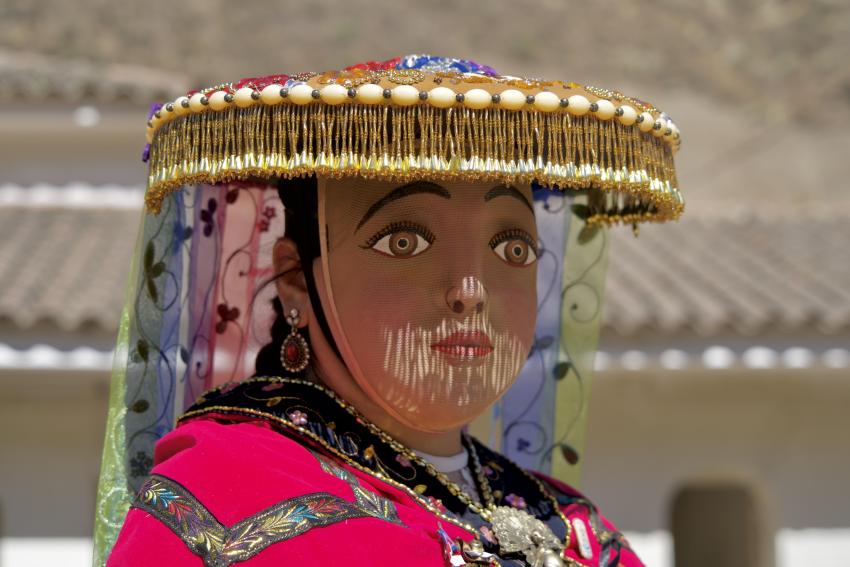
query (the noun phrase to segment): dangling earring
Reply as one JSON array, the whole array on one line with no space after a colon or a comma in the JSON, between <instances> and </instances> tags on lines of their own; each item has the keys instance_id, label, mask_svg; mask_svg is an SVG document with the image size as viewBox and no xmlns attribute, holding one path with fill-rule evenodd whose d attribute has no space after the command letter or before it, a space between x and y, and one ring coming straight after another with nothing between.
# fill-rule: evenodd
<instances>
[{"instance_id":1,"label":"dangling earring","mask_svg":"<svg viewBox=\"0 0 850 567\"><path fill-rule=\"evenodd\" d=\"M288 336L284 340L281 347L280 356L280 360L284 369L290 372L295 373L300 372L305 369L308 365L310 357L310 351L309 346L305 339L299 334L297 327L300 317L299 310L292 308L285 320L291 326L291 330Z\"/></svg>"}]
</instances>

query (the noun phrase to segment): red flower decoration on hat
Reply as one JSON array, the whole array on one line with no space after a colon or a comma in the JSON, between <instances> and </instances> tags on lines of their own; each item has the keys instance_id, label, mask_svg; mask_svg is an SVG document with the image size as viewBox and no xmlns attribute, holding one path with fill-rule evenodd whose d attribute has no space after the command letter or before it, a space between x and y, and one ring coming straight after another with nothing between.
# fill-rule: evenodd
<instances>
[{"instance_id":1,"label":"red flower decoration on hat","mask_svg":"<svg viewBox=\"0 0 850 567\"><path fill-rule=\"evenodd\" d=\"M395 69L400 61L401 57L397 57L384 61L369 61L349 66L343 69L347 71L354 70L363 70L374 71Z\"/></svg>"},{"instance_id":2,"label":"red flower decoration on hat","mask_svg":"<svg viewBox=\"0 0 850 567\"><path fill-rule=\"evenodd\" d=\"M275 74L261 77L244 78L234 84L234 90L245 87L253 88L257 90L261 90L269 85L275 84L284 85L289 80L290 76L286 74Z\"/></svg>"}]
</instances>

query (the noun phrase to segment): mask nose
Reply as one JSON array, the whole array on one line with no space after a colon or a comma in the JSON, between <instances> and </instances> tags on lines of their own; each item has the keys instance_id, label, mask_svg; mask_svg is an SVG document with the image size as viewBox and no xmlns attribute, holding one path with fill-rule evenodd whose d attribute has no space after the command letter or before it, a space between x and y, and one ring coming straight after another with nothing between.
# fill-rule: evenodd
<instances>
[{"instance_id":1,"label":"mask nose","mask_svg":"<svg viewBox=\"0 0 850 567\"><path fill-rule=\"evenodd\" d=\"M480 280L475 277L469 276L463 278L460 286L451 287L446 294L446 302L450 310L458 314L480 313L484 308L487 301L487 292Z\"/></svg>"}]
</instances>

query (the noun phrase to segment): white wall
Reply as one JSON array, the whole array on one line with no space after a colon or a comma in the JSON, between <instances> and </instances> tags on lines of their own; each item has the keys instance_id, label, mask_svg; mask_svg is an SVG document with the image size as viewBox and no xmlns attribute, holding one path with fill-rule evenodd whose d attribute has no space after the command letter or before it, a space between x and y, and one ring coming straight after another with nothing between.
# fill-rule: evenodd
<instances>
[{"instance_id":1,"label":"white wall","mask_svg":"<svg viewBox=\"0 0 850 567\"><path fill-rule=\"evenodd\" d=\"M591 395L588 433L581 489L623 529L644 532L668 529L671 500L677 487L691 479L738 478L754 482L761 490L776 528L850 528L850 383L846 370L722 370L597 373Z\"/></svg>"},{"instance_id":2,"label":"white wall","mask_svg":"<svg viewBox=\"0 0 850 567\"><path fill-rule=\"evenodd\" d=\"M62 372L46 375L40 371L0 372L0 506L0 537L92 537L96 486L102 447L107 405L108 376L104 372L83 374Z\"/></svg>"}]
</instances>

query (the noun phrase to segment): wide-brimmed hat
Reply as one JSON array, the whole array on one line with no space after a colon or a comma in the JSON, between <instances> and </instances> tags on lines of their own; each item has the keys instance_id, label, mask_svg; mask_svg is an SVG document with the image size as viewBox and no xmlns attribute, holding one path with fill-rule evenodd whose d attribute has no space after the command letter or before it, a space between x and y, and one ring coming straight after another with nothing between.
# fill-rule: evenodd
<instances>
[{"instance_id":1,"label":"wide-brimmed hat","mask_svg":"<svg viewBox=\"0 0 850 567\"><path fill-rule=\"evenodd\" d=\"M679 130L670 117L652 105L618 92L561 80L544 80L499 75L491 68L465 60L422 55L358 64L341 70L248 78L192 92L155 108L147 126L149 173L146 202L149 209L157 212L165 195L186 183L210 183L255 177L288 177L315 174L334 176L352 175L389 180L493 180L509 183L530 182L566 190L590 190L588 223L660 221L678 218L683 209L673 158L681 143Z\"/></svg>"}]
</instances>

